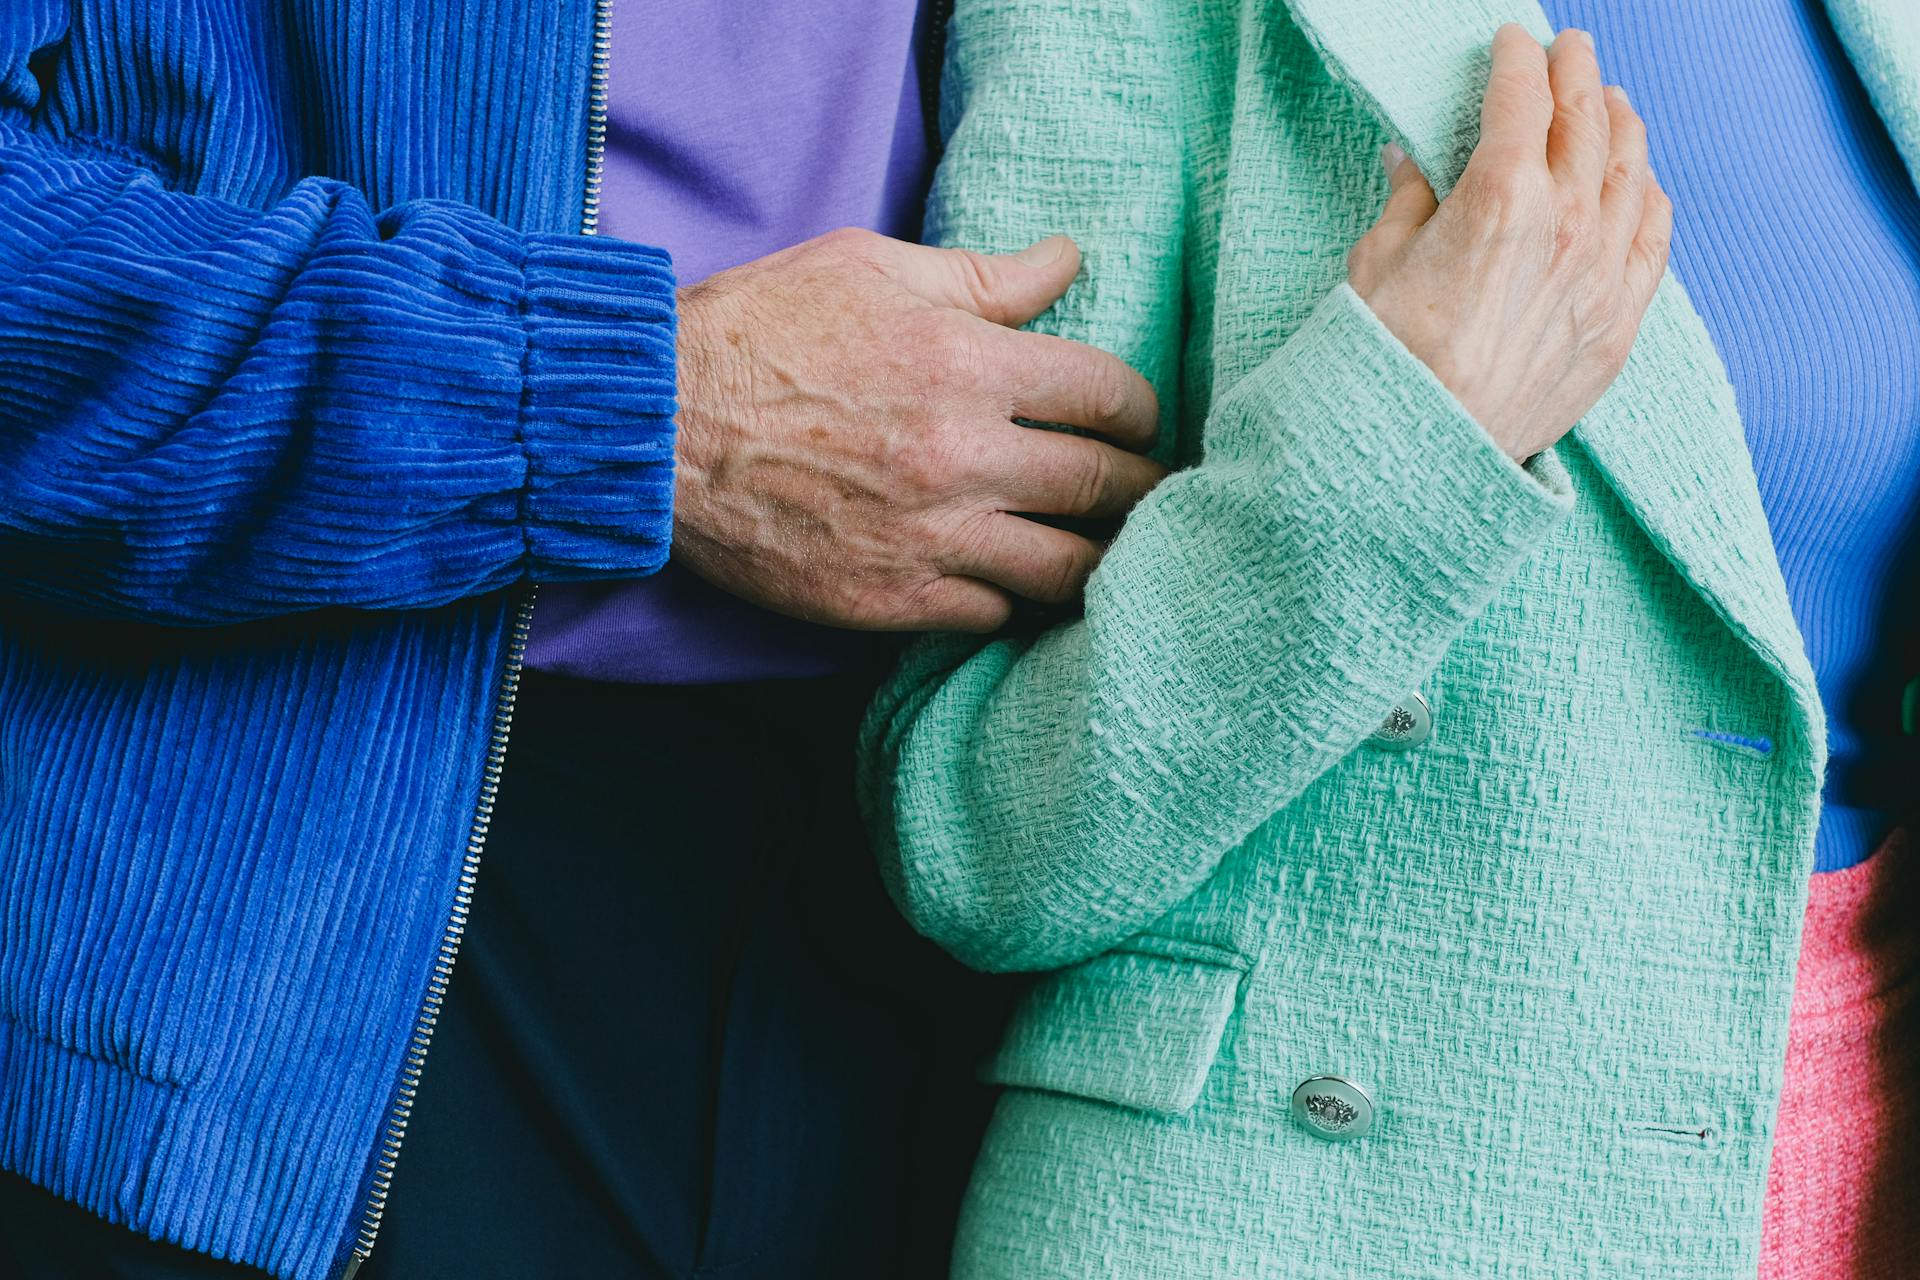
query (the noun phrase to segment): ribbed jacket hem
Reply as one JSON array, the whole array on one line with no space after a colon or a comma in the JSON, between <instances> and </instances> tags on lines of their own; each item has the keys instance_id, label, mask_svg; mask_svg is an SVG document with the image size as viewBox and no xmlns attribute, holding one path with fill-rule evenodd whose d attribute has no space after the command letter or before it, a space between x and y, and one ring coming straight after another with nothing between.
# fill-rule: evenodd
<instances>
[{"instance_id":1,"label":"ribbed jacket hem","mask_svg":"<svg viewBox=\"0 0 1920 1280\"><path fill-rule=\"evenodd\" d=\"M667 558L673 516L676 315L673 274L665 252L640 245L565 235L533 235L525 264L527 346L522 441L529 463L523 518L533 579L594 576L611 571L652 572Z\"/></svg>"},{"instance_id":2,"label":"ribbed jacket hem","mask_svg":"<svg viewBox=\"0 0 1920 1280\"><path fill-rule=\"evenodd\" d=\"M334 1197L338 1173L325 1162L277 1162L247 1115L233 1112L234 1098L149 1079L121 1065L48 1041L18 1023L0 1017L0 1166L117 1225L164 1242L296 1280L326 1280L343 1269L347 1223L324 1222L322 1206ZM345 1147L347 1136L327 1131L326 1141Z\"/></svg>"},{"instance_id":3,"label":"ribbed jacket hem","mask_svg":"<svg viewBox=\"0 0 1920 1280\"><path fill-rule=\"evenodd\" d=\"M0 588L67 609L186 624L223 624L323 607L408 608L442 605L528 580L644 576L664 563L671 531L676 367L674 274L663 250L579 234L519 232L467 207L419 199L378 213L339 182L306 178L263 211L166 189L159 176L0 120L0 199L16 217L0 220L0 421L0 451Z\"/></svg>"},{"instance_id":4,"label":"ribbed jacket hem","mask_svg":"<svg viewBox=\"0 0 1920 1280\"><path fill-rule=\"evenodd\" d=\"M181 1110L184 1093L179 1086L147 1079L121 1066L53 1043L11 1019L0 1020L0 1165L114 1223L184 1245L204 1247L178 1201L152 1204L150 1173L157 1143ZM206 1133L199 1141L216 1140L218 1134Z\"/></svg>"}]
</instances>

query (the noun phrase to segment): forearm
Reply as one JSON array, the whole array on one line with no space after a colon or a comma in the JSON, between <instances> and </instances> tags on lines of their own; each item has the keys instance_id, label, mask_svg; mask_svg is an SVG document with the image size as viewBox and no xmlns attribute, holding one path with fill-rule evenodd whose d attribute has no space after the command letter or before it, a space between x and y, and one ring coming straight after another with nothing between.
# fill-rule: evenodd
<instances>
[{"instance_id":1,"label":"forearm","mask_svg":"<svg viewBox=\"0 0 1920 1280\"><path fill-rule=\"evenodd\" d=\"M1231 847L1377 729L1388 710L1436 665L1446 648L1554 526L1569 500L1508 460L1433 376L1343 286L1267 361L1221 399L1207 427L1207 461L1168 479L1133 513L1088 587L1084 620L1028 641L1000 639L973 653L953 638L930 641L910 659L868 720L867 799L891 889L913 922L970 963L987 968L1051 968L1095 953L1150 922L1193 890Z\"/></svg>"},{"instance_id":2,"label":"forearm","mask_svg":"<svg viewBox=\"0 0 1920 1280\"><path fill-rule=\"evenodd\" d=\"M1348 255L1348 278L1237 386L1218 388L1205 425L1204 462L1169 478L1136 509L1087 588L1085 621L1028 643L1002 640L973 655L945 640L922 651L876 708L868 729L868 803L893 891L916 924L976 965L1050 967L1092 954L1151 922L1199 885L1230 849L1372 733L1547 536L1570 501L1550 460L1531 475L1510 459L1543 455L1596 403L1620 371L1664 267L1672 210L1647 167L1644 128L1619 92L1603 92L1590 41L1562 35L1549 56L1521 26L1496 33L1479 146L1445 204L1408 162L1392 167L1386 208ZM1000 146L1021 128L1004 107L1053 90L988 61L987 71L960 77L985 104L986 125L947 161L970 183L972 219L988 224L1096 204L1118 223L1155 191L1159 154L1137 154L1145 104L1164 90L1094 75L1045 105L1087 117L1082 151L1138 164L1142 185L1052 182L1048 167L1087 164L1063 137L1038 158L1003 163ZM1066 319L1071 336L1123 342L1122 355L1157 350L1140 317L1165 313L1161 279L1125 250L1087 261L1103 300ZM981 22L1000 25L987 49L1092 39L1073 4L981 6ZM1145 31L1121 69L1151 76L1154 39L1177 48L1169 33Z\"/></svg>"},{"instance_id":3,"label":"forearm","mask_svg":"<svg viewBox=\"0 0 1920 1280\"><path fill-rule=\"evenodd\" d=\"M645 574L663 562L671 523L675 309L665 255L639 246L515 232L467 207L428 201L377 214L343 185L309 180L264 211L174 192L134 165L70 152L11 124L0 133L0 590L74 611L209 624L333 605L380 608L428 606L526 579Z\"/></svg>"}]
</instances>

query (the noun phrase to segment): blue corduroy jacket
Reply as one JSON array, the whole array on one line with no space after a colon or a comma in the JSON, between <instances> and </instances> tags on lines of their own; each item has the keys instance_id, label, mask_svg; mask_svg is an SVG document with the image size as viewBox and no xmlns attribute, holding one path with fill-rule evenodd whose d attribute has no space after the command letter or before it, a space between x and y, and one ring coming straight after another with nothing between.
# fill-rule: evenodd
<instances>
[{"instance_id":1,"label":"blue corduroy jacket","mask_svg":"<svg viewBox=\"0 0 1920 1280\"><path fill-rule=\"evenodd\" d=\"M585 237L596 68L604 68L605 0L10 0L0 8L0 1165L135 1229L304 1280L347 1273L371 1244L438 995L458 937L503 746L531 582L647 573L664 559L671 521L674 305L669 263L658 250Z\"/></svg>"}]
</instances>

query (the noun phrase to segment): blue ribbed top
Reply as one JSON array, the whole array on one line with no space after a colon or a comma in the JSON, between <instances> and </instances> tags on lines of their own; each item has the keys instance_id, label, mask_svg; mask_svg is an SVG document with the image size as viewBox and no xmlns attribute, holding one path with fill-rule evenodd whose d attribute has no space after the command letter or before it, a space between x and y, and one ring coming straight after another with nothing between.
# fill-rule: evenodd
<instances>
[{"instance_id":1,"label":"blue ribbed top","mask_svg":"<svg viewBox=\"0 0 1920 1280\"><path fill-rule=\"evenodd\" d=\"M1833 762L1816 852L1816 870L1835 870L1863 861L1891 823L1907 749L1898 717L1902 686L1915 671L1916 494L1920 492L1920 198L1832 30L1819 0L1545 0L1555 27L1582 27L1594 33L1604 74L1625 87L1649 125L1654 164L1677 209L1673 264L1715 341L1735 390L1791 601L1827 710Z\"/></svg>"}]
</instances>

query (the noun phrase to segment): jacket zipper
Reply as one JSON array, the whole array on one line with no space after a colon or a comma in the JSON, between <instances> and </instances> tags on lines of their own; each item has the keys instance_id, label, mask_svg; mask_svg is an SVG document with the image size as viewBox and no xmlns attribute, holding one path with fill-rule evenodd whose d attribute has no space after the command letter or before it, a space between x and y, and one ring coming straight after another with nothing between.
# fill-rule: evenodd
<instances>
[{"instance_id":1,"label":"jacket zipper","mask_svg":"<svg viewBox=\"0 0 1920 1280\"><path fill-rule=\"evenodd\" d=\"M946 38L954 7L954 0L929 0L921 48L919 74L923 123L929 154L937 160L943 148L939 117L941 85L944 69Z\"/></svg>"},{"instance_id":2,"label":"jacket zipper","mask_svg":"<svg viewBox=\"0 0 1920 1280\"><path fill-rule=\"evenodd\" d=\"M488 833L504 764L538 589L529 584L515 602L495 702L485 766L454 899L403 1064L399 1086L380 1143L375 1170L359 1228L340 1280L352 1280L370 1255L376 1240L428 1052L467 923L478 870ZM581 234L596 235L606 134L611 48L611 0L594 0Z\"/></svg>"}]
</instances>

